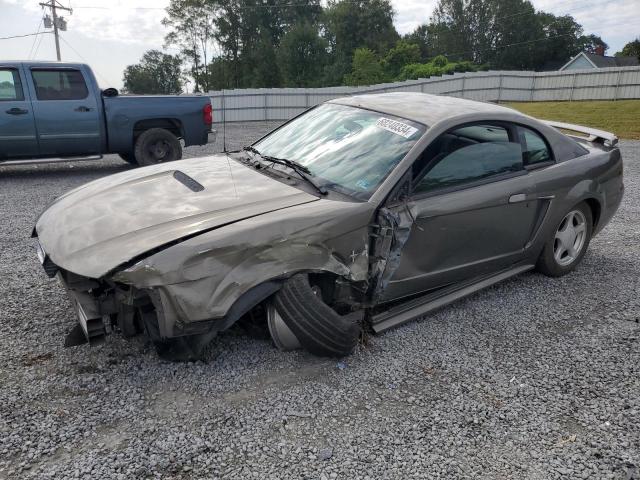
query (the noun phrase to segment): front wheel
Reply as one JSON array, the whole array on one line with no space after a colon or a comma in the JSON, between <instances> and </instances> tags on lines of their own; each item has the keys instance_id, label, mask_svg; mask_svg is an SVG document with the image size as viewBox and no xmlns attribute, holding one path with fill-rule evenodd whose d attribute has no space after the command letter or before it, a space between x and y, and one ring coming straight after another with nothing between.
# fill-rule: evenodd
<instances>
[{"instance_id":1,"label":"front wheel","mask_svg":"<svg viewBox=\"0 0 640 480\"><path fill-rule=\"evenodd\" d=\"M323 301L320 287L311 285L307 274L297 274L287 280L280 291L275 294L274 301L275 311L281 319L283 325L287 327L283 329L278 327L278 322L269 321L269 326L273 336L275 329L274 342L280 348L286 350L294 348L299 344L308 351L318 356L341 357L348 355L353 351L360 337L361 329L359 321L362 316L360 311L342 316L337 313Z\"/></svg>"},{"instance_id":2,"label":"front wheel","mask_svg":"<svg viewBox=\"0 0 640 480\"><path fill-rule=\"evenodd\" d=\"M182 148L179 140L169 131L162 128L153 128L143 132L137 139L135 143L135 159L139 165L145 166L182 159Z\"/></svg>"},{"instance_id":3,"label":"front wheel","mask_svg":"<svg viewBox=\"0 0 640 480\"><path fill-rule=\"evenodd\" d=\"M537 270L546 275L554 277L562 276L570 272L580 263L588 248L593 228L593 220L591 210L587 204L581 203L570 210L562 219L556 228L553 235L546 243L536 266Z\"/></svg>"}]
</instances>

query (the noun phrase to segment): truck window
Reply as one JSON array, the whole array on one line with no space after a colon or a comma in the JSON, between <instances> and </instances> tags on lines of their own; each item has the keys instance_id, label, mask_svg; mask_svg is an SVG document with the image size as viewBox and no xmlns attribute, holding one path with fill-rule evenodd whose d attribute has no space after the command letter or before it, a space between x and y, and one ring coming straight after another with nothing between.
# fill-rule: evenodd
<instances>
[{"instance_id":1,"label":"truck window","mask_svg":"<svg viewBox=\"0 0 640 480\"><path fill-rule=\"evenodd\" d=\"M75 70L67 69L63 70L57 69L32 69L32 75L38 100L77 100L86 98L88 95L88 90L82 74L79 70Z\"/></svg>"},{"instance_id":2,"label":"truck window","mask_svg":"<svg viewBox=\"0 0 640 480\"><path fill-rule=\"evenodd\" d=\"M24 100L24 96L19 74L16 69L0 69L0 101L20 101Z\"/></svg>"}]
</instances>

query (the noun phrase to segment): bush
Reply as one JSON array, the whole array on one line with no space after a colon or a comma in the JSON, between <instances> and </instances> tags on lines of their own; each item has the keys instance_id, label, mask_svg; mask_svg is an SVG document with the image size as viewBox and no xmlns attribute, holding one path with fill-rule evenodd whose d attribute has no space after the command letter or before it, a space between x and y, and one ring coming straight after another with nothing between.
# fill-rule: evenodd
<instances>
[{"instance_id":1,"label":"bush","mask_svg":"<svg viewBox=\"0 0 640 480\"><path fill-rule=\"evenodd\" d=\"M448 59L444 56L442 55L438 55L430 62L436 67L445 67L448 63Z\"/></svg>"},{"instance_id":2,"label":"bush","mask_svg":"<svg viewBox=\"0 0 640 480\"><path fill-rule=\"evenodd\" d=\"M445 56L439 56L427 63L416 63L407 65L402 68L397 80L403 80L423 78L427 78L431 76L438 76L446 74L451 74L455 72L480 71L484 67L468 61L454 62L449 63Z\"/></svg>"}]
</instances>

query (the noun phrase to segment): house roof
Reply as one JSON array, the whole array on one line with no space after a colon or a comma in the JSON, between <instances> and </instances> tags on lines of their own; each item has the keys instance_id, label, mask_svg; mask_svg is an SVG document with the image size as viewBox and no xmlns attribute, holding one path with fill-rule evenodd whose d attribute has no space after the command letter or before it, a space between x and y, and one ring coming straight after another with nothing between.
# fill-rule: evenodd
<instances>
[{"instance_id":1,"label":"house roof","mask_svg":"<svg viewBox=\"0 0 640 480\"><path fill-rule=\"evenodd\" d=\"M596 68L605 68L616 67L635 66L640 65L640 62L638 58L634 56L605 56L584 52L580 52L566 63L558 70L563 70L581 56L585 58Z\"/></svg>"}]
</instances>

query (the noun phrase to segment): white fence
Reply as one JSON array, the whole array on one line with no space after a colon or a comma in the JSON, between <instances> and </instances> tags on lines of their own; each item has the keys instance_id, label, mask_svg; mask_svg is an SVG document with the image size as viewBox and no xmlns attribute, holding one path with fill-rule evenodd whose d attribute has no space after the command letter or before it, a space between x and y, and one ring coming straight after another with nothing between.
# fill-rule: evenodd
<instances>
[{"instance_id":1,"label":"white fence","mask_svg":"<svg viewBox=\"0 0 640 480\"><path fill-rule=\"evenodd\" d=\"M455 96L476 100L497 102L516 101L564 101L587 100L614 100L640 98L640 67L621 67L595 70L584 70L561 72L494 71L459 73L437 77L363 87L289 88L248 89L212 91L208 94L212 99L215 121L243 121L286 120L317 104L335 98L363 93L409 91Z\"/></svg>"}]
</instances>

